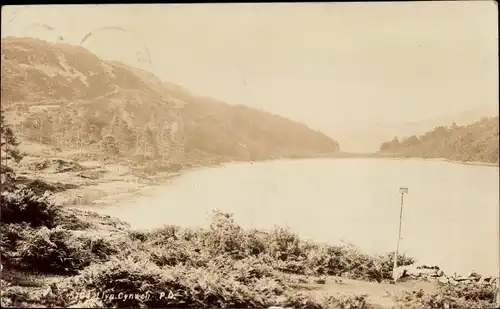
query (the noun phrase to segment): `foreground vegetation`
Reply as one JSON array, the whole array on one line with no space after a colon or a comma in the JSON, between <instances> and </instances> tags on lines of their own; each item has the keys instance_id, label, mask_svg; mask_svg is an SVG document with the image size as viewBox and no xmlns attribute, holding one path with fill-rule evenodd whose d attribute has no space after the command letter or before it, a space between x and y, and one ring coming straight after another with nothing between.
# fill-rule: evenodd
<instances>
[{"instance_id":1,"label":"foreground vegetation","mask_svg":"<svg viewBox=\"0 0 500 309\"><path fill-rule=\"evenodd\" d=\"M62 208L52 203L49 196L39 197L28 188L19 188L12 192L4 192L1 196L2 218L0 246L4 273L19 272L26 274L35 272L48 277L60 276L45 289L26 288L5 274L2 278L2 307L16 306L85 307L128 307L265 308L274 305L288 306L296 308L373 308L362 296L317 299L298 291L295 286L309 277L318 280L326 274L379 282L390 280L392 273L391 254L376 257L364 254L352 246L323 245L302 240L288 229L278 228L270 231L244 230L235 223L231 215L215 211L209 229L188 229L172 226L150 231L134 231L123 228L104 233L90 233L96 228L91 221L82 220L84 212ZM494 287L477 285L473 288L447 285L434 294L410 295L400 300L404 307L428 308L444 308L445 303L452 304L452 308L463 308L471 306L493 304ZM413 263L413 259L401 255L400 264L405 265ZM145 296L119 299L119 295L136 295Z\"/></svg>"},{"instance_id":2,"label":"foreground vegetation","mask_svg":"<svg viewBox=\"0 0 500 309\"><path fill-rule=\"evenodd\" d=\"M400 142L397 137L390 141L384 142L380 147L380 153L398 153L407 156L429 158L443 158L456 161L471 162L499 163L499 117L492 117L490 118L485 118L472 124L464 126L458 126L454 124L449 127L440 126L431 131L424 134L419 137L413 136L404 139Z\"/></svg>"},{"instance_id":3,"label":"foreground vegetation","mask_svg":"<svg viewBox=\"0 0 500 309\"><path fill-rule=\"evenodd\" d=\"M2 286L2 306L22 306L31 305L58 306L83 305L90 302L96 306L120 306L176 307L181 306L200 307L251 307L262 308L277 304L297 307L320 308L341 300L331 299L316 301L294 292L292 274L315 275L348 273L352 277L373 280L387 279L390 274L390 257L373 258L357 252L354 248L321 246L301 241L296 235L282 228L267 233L256 231L246 231L234 223L230 215L215 211L210 229L195 230L169 226L149 232L131 231L118 231L99 236L76 232L92 228L89 224L79 220L77 211L63 209L51 203L47 197L38 197L26 189L20 189L14 192L2 194L2 235L1 246L2 262L5 271L11 270L29 272L35 271L42 274L66 276L51 287L50 292L44 294L30 293L12 285ZM151 299L137 300L104 299L98 295L139 294L149 292ZM158 295L166 291L171 295L170 299L159 299ZM81 299L75 295L85 292Z\"/></svg>"}]
</instances>

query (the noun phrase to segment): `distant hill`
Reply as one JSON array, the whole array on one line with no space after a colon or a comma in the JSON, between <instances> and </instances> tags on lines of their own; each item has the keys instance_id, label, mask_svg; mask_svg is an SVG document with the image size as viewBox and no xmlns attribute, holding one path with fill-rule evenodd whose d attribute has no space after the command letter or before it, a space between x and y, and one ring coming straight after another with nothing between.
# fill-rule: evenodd
<instances>
[{"instance_id":1,"label":"distant hill","mask_svg":"<svg viewBox=\"0 0 500 309\"><path fill-rule=\"evenodd\" d=\"M121 160L136 158L143 160L160 159L172 161L192 158L217 157L223 160L259 160L277 158L307 157L340 151L338 143L325 135L288 119L244 106L232 105L192 94L181 86L166 82L145 71L130 67L122 63L102 60L82 47L59 43L57 44L31 38L10 37L2 40L2 106L8 114L7 121L13 124L17 135L23 140L36 142L65 150L73 150L81 156Z\"/></svg>"},{"instance_id":2,"label":"distant hill","mask_svg":"<svg viewBox=\"0 0 500 309\"><path fill-rule=\"evenodd\" d=\"M499 117L485 117L480 120L468 125L459 126L454 123L449 127L440 126L420 136L413 135L402 139L401 141L396 137L391 141L384 142L380 147L380 153L396 153L407 156L429 158L444 158L457 161L472 162L499 163Z\"/></svg>"},{"instance_id":3,"label":"distant hill","mask_svg":"<svg viewBox=\"0 0 500 309\"><path fill-rule=\"evenodd\" d=\"M410 121L404 122L396 119L392 122L374 122L361 121L345 123L332 123L324 133L335 133L336 140L341 144L343 151L372 153L378 151L379 147L382 142L393 138L396 131L399 136L405 136L418 135L432 128L438 127L443 124L450 124L454 122L458 125L466 125L474 122L484 117L496 117L499 113L498 106L490 105L480 105L468 110L453 112L443 115L417 121Z\"/></svg>"}]
</instances>

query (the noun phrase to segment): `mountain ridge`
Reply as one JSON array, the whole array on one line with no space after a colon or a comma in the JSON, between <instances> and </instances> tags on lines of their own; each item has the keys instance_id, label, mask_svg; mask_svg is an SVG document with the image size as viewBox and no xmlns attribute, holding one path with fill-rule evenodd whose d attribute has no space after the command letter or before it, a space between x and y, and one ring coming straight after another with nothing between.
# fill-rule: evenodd
<instances>
[{"instance_id":1,"label":"mountain ridge","mask_svg":"<svg viewBox=\"0 0 500 309\"><path fill-rule=\"evenodd\" d=\"M208 157L218 157L222 160L233 161L263 160L280 158L309 157L320 154L337 152L341 149L335 140L302 124L280 116L239 105L233 105L192 93L184 87L162 80L145 70L134 68L120 62L102 60L85 48L64 43L51 43L33 38L10 37L2 39L2 96L3 108L9 113L8 122L13 123L21 138L64 149L78 149L88 157L118 160L125 158L137 158L143 160L181 161L193 154Z\"/></svg>"}]
</instances>

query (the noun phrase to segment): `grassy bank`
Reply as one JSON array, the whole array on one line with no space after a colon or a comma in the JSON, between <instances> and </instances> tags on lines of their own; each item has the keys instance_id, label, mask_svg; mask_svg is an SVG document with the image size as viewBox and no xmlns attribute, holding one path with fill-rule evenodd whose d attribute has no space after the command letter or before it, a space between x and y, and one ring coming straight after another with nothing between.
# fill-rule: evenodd
<instances>
[{"instance_id":1,"label":"grassy bank","mask_svg":"<svg viewBox=\"0 0 500 309\"><path fill-rule=\"evenodd\" d=\"M25 188L9 193L2 193L1 255L3 268L1 307L70 307L120 307L263 308L275 305L299 308L374 308L364 295L319 298L305 292L299 285L309 282L324 283L326 277L333 276L378 282L389 281L392 276L392 254L372 256L363 253L351 246L324 245L302 240L294 233L278 227L270 231L246 230L237 225L230 214L214 212L209 229L189 229L172 226L145 232L129 230L127 224L108 217L55 205L48 196L37 195L30 189ZM404 306L414 307L431 305L439 309L446 303L457 304L458 307L493 303L494 287L475 285L472 291L459 287L447 285L432 294L410 294L398 301ZM399 263L405 265L413 263L413 259L401 255Z\"/></svg>"}]
</instances>

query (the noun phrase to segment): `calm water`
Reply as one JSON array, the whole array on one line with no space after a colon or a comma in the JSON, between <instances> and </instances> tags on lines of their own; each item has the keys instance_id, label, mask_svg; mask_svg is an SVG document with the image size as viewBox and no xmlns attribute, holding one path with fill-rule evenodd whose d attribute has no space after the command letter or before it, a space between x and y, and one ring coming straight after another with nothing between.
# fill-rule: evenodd
<instances>
[{"instance_id":1,"label":"calm water","mask_svg":"<svg viewBox=\"0 0 500 309\"><path fill-rule=\"evenodd\" d=\"M499 217L499 167L463 165L438 161L373 159L315 159L228 165L222 168L212 168L190 172L168 184L156 188L147 195L117 206L110 206L101 211L128 221L136 228L148 228L171 224L183 226L206 226L209 222L209 212L215 208L234 213L236 221L245 227L268 228L274 225L288 226L303 237L335 244L342 242L353 243L367 252L378 253L395 250L397 238L400 204L399 186L409 187L409 193L404 198L403 222L401 250L417 258L419 262L438 265L446 272L456 272L466 274L473 270L482 274L499 275L498 221Z\"/></svg>"}]
</instances>

